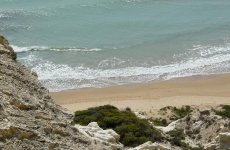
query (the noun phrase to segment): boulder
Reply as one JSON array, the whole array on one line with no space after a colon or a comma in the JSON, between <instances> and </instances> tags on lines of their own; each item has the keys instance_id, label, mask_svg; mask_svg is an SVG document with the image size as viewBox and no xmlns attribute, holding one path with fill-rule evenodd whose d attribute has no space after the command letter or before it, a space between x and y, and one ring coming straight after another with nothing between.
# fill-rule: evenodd
<instances>
[{"instance_id":1,"label":"boulder","mask_svg":"<svg viewBox=\"0 0 230 150\"><path fill-rule=\"evenodd\" d=\"M90 138L91 138L91 140L103 143L106 143L106 145L110 145L110 148L115 150L118 149L122 149L123 147L123 146L119 141L120 137L116 132L111 129L104 130L98 126L97 122L92 122L87 125L89 126L83 126L76 124L75 127L83 134Z\"/></svg>"}]
</instances>

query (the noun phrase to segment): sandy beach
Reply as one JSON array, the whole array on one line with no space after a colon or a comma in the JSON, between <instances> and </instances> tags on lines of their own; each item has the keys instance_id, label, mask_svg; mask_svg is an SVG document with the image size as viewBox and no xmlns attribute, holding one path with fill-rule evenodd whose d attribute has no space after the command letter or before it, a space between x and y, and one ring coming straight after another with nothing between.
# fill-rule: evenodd
<instances>
[{"instance_id":1,"label":"sandy beach","mask_svg":"<svg viewBox=\"0 0 230 150\"><path fill-rule=\"evenodd\" d=\"M174 79L165 81L161 81L152 83L140 84L134 84L117 86L105 88L94 88L75 90L71 90L59 92L51 93L52 98L54 99L56 103L73 112L77 110L83 110L91 107L103 105L110 104L122 109L128 107L135 111L142 111L147 112L167 106L172 106L193 105L202 107L203 106L214 106L222 104L230 104L230 74L223 74L219 75L195 76Z\"/></svg>"}]
</instances>

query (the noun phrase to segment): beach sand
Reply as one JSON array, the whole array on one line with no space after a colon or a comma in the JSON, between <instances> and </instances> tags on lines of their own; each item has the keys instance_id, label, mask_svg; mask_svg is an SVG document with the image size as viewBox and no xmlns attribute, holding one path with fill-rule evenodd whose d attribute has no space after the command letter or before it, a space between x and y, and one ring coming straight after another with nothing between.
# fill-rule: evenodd
<instances>
[{"instance_id":1,"label":"beach sand","mask_svg":"<svg viewBox=\"0 0 230 150\"><path fill-rule=\"evenodd\" d=\"M190 77L178 78L170 80L143 84L133 84L125 85L103 88L92 88L76 90L70 90L59 92L51 93L52 98L54 99L56 103L73 112L77 110L83 110L91 107L109 104L113 105L121 109L128 107L135 111L140 111L148 113L166 106L173 106L192 105L202 107L216 106L222 104L230 104L230 74L223 74L219 75L195 76Z\"/></svg>"}]
</instances>

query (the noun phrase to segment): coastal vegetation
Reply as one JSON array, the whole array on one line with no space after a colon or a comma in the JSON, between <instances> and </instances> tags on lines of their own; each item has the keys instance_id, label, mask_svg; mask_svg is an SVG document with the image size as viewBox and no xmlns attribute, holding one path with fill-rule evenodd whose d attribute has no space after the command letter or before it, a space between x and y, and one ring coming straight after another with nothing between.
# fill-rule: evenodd
<instances>
[{"instance_id":1,"label":"coastal vegetation","mask_svg":"<svg viewBox=\"0 0 230 150\"><path fill-rule=\"evenodd\" d=\"M216 110L216 114L223 117L230 118L230 105L223 105L222 108L222 110Z\"/></svg>"},{"instance_id":2,"label":"coastal vegetation","mask_svg":"<svg viewBox=\"0 0 230 150\"><path fill-rule=\"evenodd\" d=\"M182 140L186 139L185 138L184 131L183 129L177 129L173 130L167 133L170 135L171 139L170 141L172 142L169 142L173 145L180 146L180 148L183 144Z\"/></svg>"},{"instance_id":3,"label":"coastal vegetation","mask_svg":"<svg viewBox=\"0 0 230 150\"><path fill-rule=\"evenodd\" d=\"M189 115L192 111L192 110L191 106L184 106L179 108L170 106L166 106L168 107L164 107L160 109L161 115L162 113L163 119L162 117L150 118L149 120L156 126L164 126L164 127L168 126L171 122L182 118L187 117L188 121L189 119Z\"/></svg>"},{"instance_id":4,"label":"coastal vegetation","mask_svg":"<svg viewBox=\"0 0 230 150\"><path fill-rule=\"evenodd\" d=\"M160 117L161 118L150 119L150 121L151 121L155 124L153 125L160 126L167 126L168 124L167 120Z\"/></svg>"},{"instance_id":5,"label":"coastal vegetation","mask_svg":"<svg viewBox=\"0 0 230 150\"><path fill-rule=\"evenodd\" d=\"M89 108L88 110L78 111L75 112L74 122L78 124L84 125L88 125L89 123L94 121L97 122L100 127L104 129L112 129L117 132L120 136L120 142L124 144L126 146L137 146L146 142L149 141L155 142L156 141L161 141L162 139L161 133L156 129L151 126L148 121L144 119L140 119L129 109L128 109L121 111L115 107L110 105L106 105L104 106Z\"/></svg>"},{"instance_id":6,"label":"coastal vegetation","mask_svg":"<svg viewBox=\"0 0 230 150\"><path fill-rule=\"evenodd\" d=\"M192 110L190 106L186 106L179 108L173 107L173 118L170 119L175 120L177 120L183 118L189 114L191 111L192 113Z\"/></svg>"}]
</instances>

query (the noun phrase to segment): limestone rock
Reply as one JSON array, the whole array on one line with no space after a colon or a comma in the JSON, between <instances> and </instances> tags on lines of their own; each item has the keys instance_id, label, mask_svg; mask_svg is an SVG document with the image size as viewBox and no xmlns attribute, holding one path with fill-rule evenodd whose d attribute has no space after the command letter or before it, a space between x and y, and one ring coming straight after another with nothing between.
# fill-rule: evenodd
<instances>
[{"instance_id":1,"label":"limestone rock","mask_svg":"<svg viewBox=\"0 0 230 150\"><path fill-rule=\"evenodd\" d=\"M156 128L160 130L165 133L166 133L175 129L177 124L180 120L177 120L172 122L167 126L166 127L160 126L153 126Z\"/></svg>"},{"instance_id":2,"label":"limestone rock","mask_svg":"<svg viewBox=\"0 0 230 150\"><path fill-rule=\"evenodd\" d=\"M55 104L49 95L49 91L41 85L37 78L37 76L23 65L16 60L16 55L6 39L0 35L0 149L13 150L36 149L76 149L80 150L95 149L108 149L108 146L93 143L90 139L82 134L75 128L71 124L73 117L73 115L59 106Z\"/></svg>"},{"instance_id":3,"label":"limestone rock","mask_svg":"<svg viewBox=\"0 0 230 150\"><path fill-rule=\"evenodd\" d=\"M88 124L88 126L75 125L76 128L82 133L93 140L98 142L105 143L110 146L110 149L114 149L114 150L118 149L122 149L123 147L124 146L120 143L119 142L120 137L116 132L111 129L104 130L98 126L99 125L95 122L92 122Z\"/></svg>"},{"instance_id":4,"label":"limestone rock","mask_svg":"<svg viewBox=\"0 0 230 150\"><path fill-rule=\"evenodd\" d=\"M150 141L145 143L141 145L138 145L140 146L133 148L128 149L130 150L170 150L170 148L161 144L157 143L153 143Z\"/></svg>"}]
</instances>

